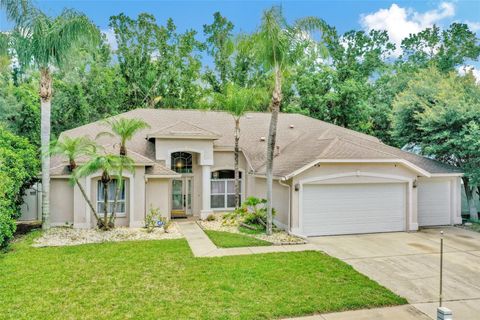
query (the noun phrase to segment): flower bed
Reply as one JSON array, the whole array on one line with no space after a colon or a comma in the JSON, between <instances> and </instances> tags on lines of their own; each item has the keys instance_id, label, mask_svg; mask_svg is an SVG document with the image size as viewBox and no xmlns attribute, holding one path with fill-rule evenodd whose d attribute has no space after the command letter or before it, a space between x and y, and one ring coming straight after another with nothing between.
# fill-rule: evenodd
<instances>
[{"instance_id":1,"label":"flower bed","mask_svg":"<svg viewBox=\"0 0 480 320\"><path fill-rule=\"evenodd\" d=\"M36 247L57 246L67 246L91 243L111 242L120 241L151 240L174 239L183 238L183 236L178 230L174 222L168 229L166 233L163 228L155 228L150 234L144 228L129 228L121 227L108 231L103 231L96 229L76 229L65 227L59 227L53 228L43 233L41 237L37 238L34 242L32 246Z\"/></svg>"},{"instance_id":2,"label":"flower bed","mask_svg":"<svg viewBox=\"0 0 480 320\"><path fill-rule=\"evenodd\" d=\"M295 236L290 235L286 232L282 230L275 230L271 235L267 235L263 233L255 234L248 234L240 231L237 224L234 223L230 224L224 224L221 214L215 215L215 220L209 221L198 221L200 227L206 230L211 230L228 232L240 234L253 237L258 239L263 240L270 242L275 245L303 244L307 242L303 239Z\"/></svg>"}]
</instances>

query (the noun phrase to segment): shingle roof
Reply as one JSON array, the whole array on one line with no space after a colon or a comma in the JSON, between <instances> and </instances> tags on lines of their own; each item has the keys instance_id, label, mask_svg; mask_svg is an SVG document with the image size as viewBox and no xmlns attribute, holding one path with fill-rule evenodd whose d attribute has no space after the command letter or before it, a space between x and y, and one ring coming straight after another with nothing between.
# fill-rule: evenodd
<instances>
[{"instance_id":1,"label":"shingle roof","mask_svg":"<svg viewBox=\"0 0 480 320\"><path fill-rule=\"evenodd\" d=\"M168 168L162 164L157 162L152 166L147 167L145 173L149 175L162 176L168 176L179 175L178 173Z\"/></svg>"},{"instance_id":2,"label":"shingle roof","mask_svg":"<svg viewBox=\"0 0 480 320\"><path fill-rule=\"evenodd\" d=\"M192 124L184 121L180 121L174 124L169 125L156 131L147 135L148 138L182 138L205 139L219 139L220 135L211 131Z\"/></svg>"},{"instance_id":3,"label":"shingle roof","mask_svg":"<svg viewBox=\"0 0 480 320\"><path fill-rule=\"evenodd\" d=\"M281 113L278 120L276 157L274 163L274 176L286 176L310 163L316 159L386 159L390 160L403 159L430 173L458 173L462 171L455 167L383 144L380 140L371 136L347 129L302 115ZM117 116L118 117L137 118L144 119L151 127L138 132L127 144L129 155L136 153L155 162L154 142L146 138L159 133L163 134L174 131L188 133L195 132L218 137L213 141L214 147L234 147L234 121L230 113L215 111L185 110L174 109L136 109ZM258 174L264 174L266 157L267 140L270 117L270 113L249 113L240 119L241 132L240 137L240 148L248 159L254 171ZM65 132L60 135L79 136L88 136L93 139L106 128L99 122L94 122ZM101 144L111 144L117 142L110 137L101 136L96 140ZM52 167L59 164L59 159L52 158Z\"/></svg>"}]
</instances>

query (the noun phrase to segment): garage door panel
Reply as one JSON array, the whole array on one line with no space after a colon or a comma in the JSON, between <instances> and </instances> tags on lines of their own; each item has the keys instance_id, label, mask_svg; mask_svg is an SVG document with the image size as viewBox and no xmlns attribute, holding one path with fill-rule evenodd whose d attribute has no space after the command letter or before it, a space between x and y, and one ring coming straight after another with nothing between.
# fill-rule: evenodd
<instances>
[{"instance_id":1,"label":"garage door panel","mask_svg":"<svg viewBox=\"0 0 480 320\"><path fill-rule=\"evenodd\" d=\"M359 233L378 232L401 231L405 229L405 184L353 184L331 185L304 185L303 190L302 216L304 233L309 236L318 235L348 234Z\"/></svg>"},{"instance_id":2,"label":"garage door panel","mask_svg":"<svg viewBox=\"0 0 480 320\"><path fill-rule=\"evenodd\" d=\"M446 225L450 224L450 211L451 207L450 200L450 185L449 181L441 180L437 181L433 180L430 181L426 180L418 183L418 220L419 226L423 226Z\"/></svg>"}]
</instances>

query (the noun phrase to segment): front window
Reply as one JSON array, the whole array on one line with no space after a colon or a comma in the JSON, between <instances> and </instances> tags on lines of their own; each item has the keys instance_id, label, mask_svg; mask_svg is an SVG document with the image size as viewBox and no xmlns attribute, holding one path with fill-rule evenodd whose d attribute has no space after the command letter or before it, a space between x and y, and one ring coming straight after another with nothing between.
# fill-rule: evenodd
<instances>
[{"instance_id":1,"label":"front window","mask_svg":"<svg viewBox=\"0 0 480 320\"><path fill-rule=\"evenodd\" d=\"M108 190L108 214L112 213L115 196L115 192L117 187L117 179L113 179L107 184ZM105 209L104 196L104 189L103 184L99 179L97 186L97 213L103 214ZM116 210L116 214L125 215L125 179L122 184L122 188L119 192Z\"/></svg>"},{"instance_id":2,"label":"front window","mask_svg":"<svg viewBox=\"0 0 480 320\"><path fill-rule=\"evenodd\" d=\"M179 173L192 173L192 154L185 152L176 152L171 154L171 169L176 172Z\"/></svg>"},{"instance_id":3,"label":"front window","mask_svg":"<svg viewBox=\"0 0 480 320\"><path fill-rule=\"evenodd\" d=\"M228 209L235 208L235 189L234 174L234 170L220 170L212 172L211 177L211 208L216 209ZM240 194L240 204L242 200L242 192L241 194L242 186L242 174L240 171L239 174L240 182L239 180Z\"/></svg>"}]
</instances>

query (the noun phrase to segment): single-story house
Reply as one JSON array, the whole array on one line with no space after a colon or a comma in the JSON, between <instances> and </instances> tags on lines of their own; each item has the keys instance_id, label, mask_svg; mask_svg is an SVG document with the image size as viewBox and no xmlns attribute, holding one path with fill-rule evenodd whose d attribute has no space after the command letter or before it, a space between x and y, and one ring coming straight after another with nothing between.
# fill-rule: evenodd
<instances>
[{"instance_id":1,"label":"single-story house","mask_svg":"<svg viewBox=\"0 0 480 320\"><path fill-rule=\"evenodd\" d=\"M377 138L302 115L281 113L279 117L274 165L273 205L277 213L274 220L277 226L297 235L310 236L403 231L413 231L423 226L461 224L461 172L458 168L386 145ZM234 119L226 112L192 110L136 109L117 116L143 119L151 127L138 132L127 145L128 154L135 162L135 170L124 174L125 182L116 221L120 226L141 227L150 208L159 208L163 216L170 217L194 216L204 219L211 213L232 210L234 206ZM266 194L266 153L270 113L247 113L241 120L240 151L241 199L251 196L264 198ZM92 228L95 224L94 218L78 187L69 185L67 163L60 156L51 159L51 225L73 224L75 228ZM104 205L100 188L100 172L80 181L99 209ZM65 136L88 136L95 140L97 134L108 129L100 122L94 122L62 133L60 139ZM118 152L118 143L113 137L101 136L96 141L112 152Z\"/></svg>"}]
</instances>

